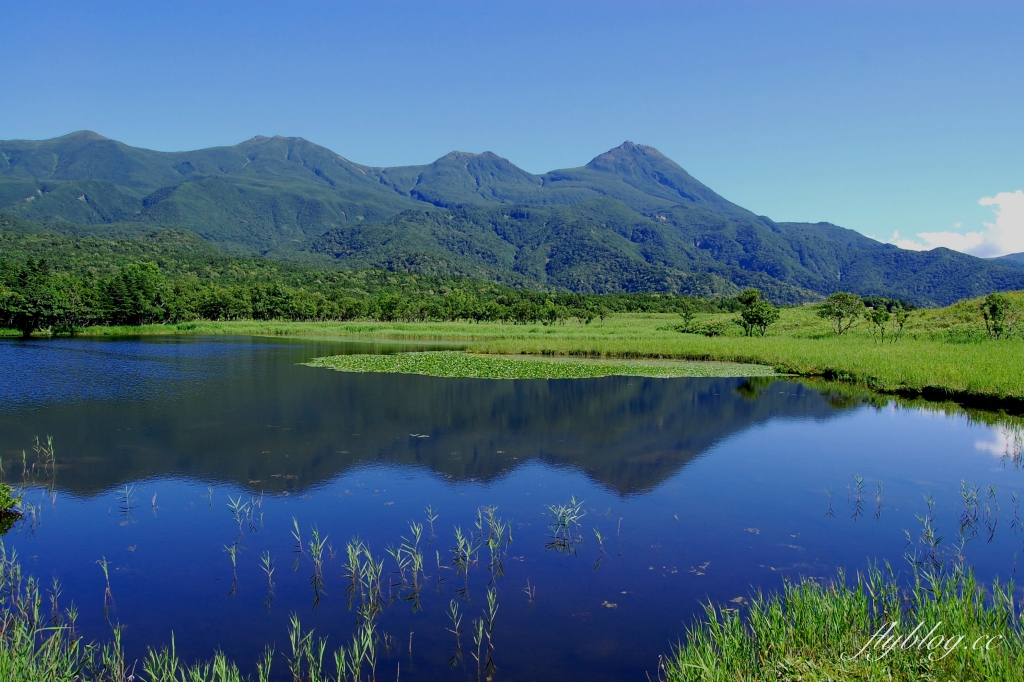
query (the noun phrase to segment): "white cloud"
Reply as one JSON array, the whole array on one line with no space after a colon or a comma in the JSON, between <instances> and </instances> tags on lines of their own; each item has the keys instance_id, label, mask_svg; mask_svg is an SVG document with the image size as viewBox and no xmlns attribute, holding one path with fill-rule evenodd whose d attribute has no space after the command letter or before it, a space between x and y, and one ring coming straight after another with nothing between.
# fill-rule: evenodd
<instances>
[{"instance_id":1,"label":"white cloud","mask_svg":"<svg viewBox=\"0 0 1024 682\"><path fill-rule=\"evenodd\" d=\"M1001 192L992 197L983 197L978 203L983 206L994 206L995 223L983 223L983 229L964 233L957 231L924 232L915 234L915 238L902 237L897 231L890 238L881 241L893 244L901 248L915 250L928 250L939 247L944 247L982 257L991 257L1014 253L1024 252L1024 191L1018 190L1014 192ZM953 230L960 230L962 223L957 223Z\"/></svg>"},{"instance_id":2,"label":"white cloud","mask_svg":"<svg viewBox=\"0 0 1024 682\"><path fill-rule=\"evenodd\" d=\"M975 449L982 452L986 452L998 458L1020 456L1024 449L1024 432L1016 430L999 429L999 431L992 434L993 437L991 441L975 441Z\"/></svg>"}]
</instances>

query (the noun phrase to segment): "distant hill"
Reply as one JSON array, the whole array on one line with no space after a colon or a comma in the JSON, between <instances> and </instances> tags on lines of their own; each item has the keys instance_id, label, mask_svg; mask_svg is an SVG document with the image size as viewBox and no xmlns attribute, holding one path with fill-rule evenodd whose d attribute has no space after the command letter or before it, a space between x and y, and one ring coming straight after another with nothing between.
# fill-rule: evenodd
<instances>
[{"instance_id":1,"label":"distant hill","mask_svg":"<svg viewBox=\"0 0 1024 682\"><path fill-rule=\"evenodd\" d=\"M995 262L1004 265L1021 269L1024 269L1024 252L1020 253L1010 254L992 259Z\"/></svg>"},{"instance_id":2,"label":"distant hill","mask_svg":"<svg viewBox=\"0 0 1024 682\"><path fill-rule=\"evenodd\" d=\"M162 228L184 228L232 253L341 268L378 267L404 272L475 277L520 286L589 292L644 291L713 294L733 293L738 287L757 286L780 304L814 300L838 290L905 298L921 305L942 305L992 291L1024 288L1024 269L1011 259L980 259L944 249L922 252L900 250L831 224L776 223L725 200L653 148L629 142L598 156L584 167L533 175L492 153L453 152L428 165L390 168L362 166L301 138L257 137L237 145L186 152L159 152L131 147L89 131L44 141L0 141L0 212L48 222L45 229L80 235L131 237Z\"/></svg>"}]
</instances>

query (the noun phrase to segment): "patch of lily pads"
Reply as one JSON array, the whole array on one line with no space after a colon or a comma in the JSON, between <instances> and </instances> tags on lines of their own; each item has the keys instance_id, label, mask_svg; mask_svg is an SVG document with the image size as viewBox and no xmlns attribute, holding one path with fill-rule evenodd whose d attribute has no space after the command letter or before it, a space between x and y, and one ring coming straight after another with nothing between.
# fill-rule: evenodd
<instances>
[{"instance_id":1,"label":"patch of lily pads","mask_svg":"<svg viewBox=\"0 0 1024 682\"><path fill-rule=\"evenodd\" d=\"M770 367L762 365L722 362L655 360L589 359L528 355L510 356L466 353L459 351L431 351L380 355L362 354L340 355L317 358L305 364L312 367L321 367L347 372L398 373L454 378L517 379L557 379L590 378L609 376L629 376L663 378L686 377L734 377L773 376L777 373Z\"/></svg>"}]
</instances>

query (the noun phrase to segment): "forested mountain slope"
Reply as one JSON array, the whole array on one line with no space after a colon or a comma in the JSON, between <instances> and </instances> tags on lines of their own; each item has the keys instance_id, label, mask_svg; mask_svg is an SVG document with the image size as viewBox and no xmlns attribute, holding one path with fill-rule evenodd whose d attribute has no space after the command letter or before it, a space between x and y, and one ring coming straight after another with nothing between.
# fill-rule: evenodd
<instances>
[{"instance_id":1,"label":"forested mountain slope","mask_svg":"<svg viewBox=\"0 0 1024 682\"><path fill-rule=\"evenodd\" d=\"M714 295L756 285L779 304L814 300L838 290L904 298L922 305L940 305L995 290L1024 289L1024 268L1007 259L980 259L943 249L926 252L905 251L830 224L776 223L725 200L655 149L628 142L599 156L583 167L533 175L494 154L453 152L428 165L378 169L357 164L301 138L257 137L237 145L185 152L159 152L135 148L88 131L44 141L0 141L0 211L46 222L47 228L71 234L130 237L169 227L187 229L231 253L340 268L378 267L396 271L487 279L515 286L588 292L647 291Z\"/></svg>"}]
</instances>

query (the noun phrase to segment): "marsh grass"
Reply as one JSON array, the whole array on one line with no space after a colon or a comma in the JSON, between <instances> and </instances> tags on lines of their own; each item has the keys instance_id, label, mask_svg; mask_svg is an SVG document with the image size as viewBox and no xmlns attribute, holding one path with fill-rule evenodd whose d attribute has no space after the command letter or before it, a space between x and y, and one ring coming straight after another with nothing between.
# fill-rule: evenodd
<instances>
[{"instance_id":1,"label":"marsh grass","mask_svg":"<svg viewBox=\"0 0 1024 682\"><path fill-rule=\"evenodd\" d=\"M787 582L780 594L754 596L745 612L707 605L703 620L689 629L683 643L663 661L658 674L665 682L803 680L955 680L1020 681L1024 664L1024 641L1019 614L1013 599L1013 586L994 582L986 592L970 571L958 568L945 572L915 569L908 588L902 588L897 577L874 566L848 586L843 574L827 584L808 578ZM896 623L890 634L906 637L907 646L874 635ZM920 624L917 635L926 642L920 645L911 638L911 631ZM937 637L964 638L955 646L946 638L939 644ZM981 640L980 650L971 646Z\"/></svg>"},{"instance_id":2,"label":"marsh grass","mask_svg":"<svg viewBox=\"0 0 1024 682\"><path fill-rule=\"evenodd\" d=\"M568 503L548 506L546 514L551 520L549 527L549 542L544 546L548 549L565 554L575 554L577 545L583 541L580 520L588 513L583 510L583 501L572 496Z\"/></svg>"},{"instance_id":3,"label":"marsh grass","mask_svg":"<svg viewBox=\"0 0 1024 682\"><path fill-rule=\"evenodd\" d=\"M548 357L477 355L454 351L430 351L413 353L398 353L383 355L344 355L319 358L305 364L312 367L322 367L348 372L370 372L416 374L439 377L495 379L561 379L592 378L608 376L637 376L661 378L680 377L728 377L771 376L776 373L768 367L753 364L643 360L624 361L573 359Z\"/></svg>"}]
</instances>

